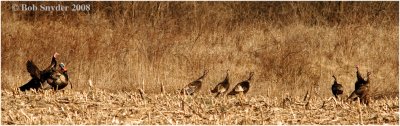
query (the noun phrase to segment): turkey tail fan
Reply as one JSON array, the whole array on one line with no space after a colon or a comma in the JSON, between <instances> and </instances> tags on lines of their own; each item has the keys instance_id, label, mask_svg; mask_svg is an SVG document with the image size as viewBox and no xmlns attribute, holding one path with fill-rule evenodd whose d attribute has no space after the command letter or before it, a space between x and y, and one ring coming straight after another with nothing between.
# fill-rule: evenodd
<instances>
[{"instance_id":1,"label":"turkey tail fan","mask_svg":"<svg viewBox=\"0 0 400 126\"><path fill-rule=\"evenodd\" d=\"M40 79L41 73L41 72L38 67L34 64L32 60L28 60L26 64L27 70L30 74L32 78Z\"/></svg>"}]
</instances>

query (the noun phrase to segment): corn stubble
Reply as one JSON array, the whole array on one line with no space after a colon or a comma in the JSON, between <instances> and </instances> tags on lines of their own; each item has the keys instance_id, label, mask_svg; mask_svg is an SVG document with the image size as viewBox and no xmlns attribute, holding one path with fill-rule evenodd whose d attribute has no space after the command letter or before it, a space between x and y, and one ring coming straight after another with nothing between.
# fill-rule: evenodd
<instances>
[{"instance_id":1,"label":"corn stubble","mask_svg":"<svg viewBox=\"0 0 400 126\"><path fill-rule=\"evenodd\" d=\"M11 5L24 3L39 4L34 2L2 2L1 62L2 114L2 124L388 124L399 125L398 93L398 63L398 30L398 2L73 2L79 4L90 4L93 9L89 12L11 12ZM74 84L74 89L65 89L59 92L46 91L42 92L21 92L13 90L31 79L25 68L26 60L33 59L39 68L44 68L50 61L49 57L55 52L61 53L60 61L65 63L69 70L70 81ZM369 106L354 103L345 103L341 101L327 100L331 96L332 74L338 78L344 89L343 98L353 92L356 79L354 65L359 65L362 73L371 72L370 93L372 101ZM248 77L249 72L255 72L249 91L243 100L233 97L215 97L208 92L225 77L228 68L230 81L233 85ZM179 96L180 89L197 78L206 68L210 71L203 81L202 89L194 96ZM47 4L71 4L71 2L43 2Z\"/></svg>"},{"instance_id":2,"label":"corn stubble","mask_svg":"<svg viewBox=\"0 0 400 126\"><path fill-rule=\"evenodd\" d=\"M139 93L125 92L112 93L97 89L92 91L84 92L67 91L61 92L46 91L38 93L33 92L5 91L2 92L2 124L65 124L67 125L78 124L164 124L172 125L179 124L208 124L212 125L235 124L390 124L394 125L398 124L399 115L398 114L399 108L398 99L388 100L376 100L370 106L360 105L356 105L359 103L336 103L328 100L322 108L322 100L318 99L311 99L309 103L303 102L301 97L294 98L283 107L282 105L283 99L273 98L266 98L261 96L247 97L248 99L241 101L235 97L214 97L213 95L187 96L186 97L176 94L166 94L162 95L158 94L150 95L146 99L142 99Z\"/></svg>"}]
</instances>

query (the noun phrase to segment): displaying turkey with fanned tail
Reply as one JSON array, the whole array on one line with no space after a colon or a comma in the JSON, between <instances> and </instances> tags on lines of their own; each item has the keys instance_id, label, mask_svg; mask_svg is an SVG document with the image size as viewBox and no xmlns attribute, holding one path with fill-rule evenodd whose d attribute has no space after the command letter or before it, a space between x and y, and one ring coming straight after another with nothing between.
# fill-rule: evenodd
<instances>
[{"instance_id":1,"label":"displaying turkey with fanned tail","mask_svg":"<svg viewBox=\"0 0 400 126\"><path fill-rule=\"evenodd\" d=\"M203 73L203 75L194 81L185 86L181 91L181 94L192 95L195 93L196 93L200 90L202 86L202 82L205 76L207 75L208 71L209 70L205 70Z\"/></svg>"},{"instance_id":2,"label":"displaying turkey with fanned tail","mask_svg":"<svg viewBox=\"0 0 400 126\"><path fill-rule=\"evenodd\" d=\"M56 59L59 54L56 51L53 56L51 62L51 63L46 69L42 70L41 70L36 66L32 60L28 60L26 64L27 70L30 74L32 78L31 79L29 82L18 88L22 91L24 91L32 89L39 90L37 89L42 89L47 90L45 89L50 89L54 86L52 86L54 76L57 72L56 68L57 66L57 61Z\"/></svg>"},{"instance_id":3,"label":"displaying turkey with fanned tail","mask_svg":"<svg viewBox=\"0 0 400 126\"><path fill-rule=\"evenodd\" d=\"M224 93L228 91L230 85L229 80L229 70L227 70L225 79L221 82L216 85L212 91L211 89L211 93L217 93L216 97L220 96L219 95Z\"/></svg>"}]
</instances>

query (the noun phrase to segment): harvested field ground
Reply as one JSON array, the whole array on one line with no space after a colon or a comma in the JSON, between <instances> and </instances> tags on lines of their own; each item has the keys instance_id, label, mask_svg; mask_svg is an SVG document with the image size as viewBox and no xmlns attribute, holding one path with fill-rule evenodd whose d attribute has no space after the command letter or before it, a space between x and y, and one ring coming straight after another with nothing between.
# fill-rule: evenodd
<instances>
[{"instance_id":1,"label":"harvested field ground","mask_svg":"<svg viewBox=\"0 0 400 126\"><path fill-rule=\"evenodd\" d=\"M356 102L352 103L338 103L336 106L333 100L324 102L324 100L311 98L308 105L300 98L288 98L287 103L282 99L262 97L263 96L248 96L245 100L239 101L236 97L216 98L210 95L189 96L185 97L181 95L171 94L161 94L144 96L145 100L142 99L139 93L125 92L112 93L99 90L95 90L83 92L78 92L67 90L63 92L53 92L51 91L37 92L2 91L2 124L62 124L66 125L87 124L165 124L171 125L178 124L207 124L212 125L235 124L334 124L384 124L399 125L399 98L375 100L368 106L360 105Z\"/></svg>"}]
</instances>

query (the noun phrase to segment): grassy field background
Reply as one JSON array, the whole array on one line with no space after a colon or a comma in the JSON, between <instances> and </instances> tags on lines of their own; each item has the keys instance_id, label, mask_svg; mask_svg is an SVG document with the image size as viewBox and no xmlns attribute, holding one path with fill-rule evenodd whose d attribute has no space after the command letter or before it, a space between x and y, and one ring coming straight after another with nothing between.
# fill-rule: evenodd
<instances>
[{"instance_id":1,"label":"grassy field background","mask_svg":"<svg viewBox=\"0 0 400 126\"><path fill-rule=\"evenodd\" d=\"M136 91L143 86L146 93L159 94L160 84L164 85L166 92L174 92L200 76L205 68L210 70L200 94L208 94L210 89L224 79L226 69L231 69L231 86L246 79L251 71L255 72L249 95L260 95L268 97L280 97L286 94L294 96L304 96L307 91L314 92L315 96L324 98L331 95L330 87L333 82L332 74L337 76L339 83L343 84L346 96L353 91L356 78L354 65L359 65L364 76L367 71L371 71L371 89L375 98L398 96L399 90L399 59L399 24L398 2L2 2L1 63L1 90L14 89L29 81L30 77L25 66L26 60L31 59L41 68L45 68L50 62L51 56L55 51L61 54L59 61L66 63L74 90L80 91L89 89L88 81L92 80L96 88L112 91ZM31 12L11 11L11 4L23 4L70 5L74 3L91 5L91 10L87 12L49 12L37 11Z\"/></svg>"},{"instance_id":2,"label":"grassy field background","mask_svg":"<svg viewBox=\"0 0 400 126\"><path fill-rule=\"evenodd\" d=\"M348 124L384 124L399 125L399 2L1 2L2 11L1 36L1 124L45 124L50 125L101 124L154 124L208 124L213 125L236 124L285 124ZM55 92L50 90L21 92L15 89L31 80L25 65L27 60L32 59L41 68L47 67L54 52L60 53L59 61L66 63L73 88ZM368 107L355 102L335 102L331 97L332 74L337 76L338 82L344 85L344 97L353 91L356 78L354 65L359 65L363 76L370 70L371 74L370 88L373 99ZM215 97L208 91L223 80L227 69L231 70L230 75L231 88L237 83L247 79L250 72L255 72L249 93L244 99L233 97ZM12 6L21 4L34 5L90 5L90 11L80 12L12 11ZM193 96L177 95L178 90L201 75L204 69L209 69L209 74L205 79L200 94ZM137 89L143 89L146 94L139 94ZM89 87L89 81L93 82L94 87ZM162 84L166 93L161 93Z\"/></svg>"}]
</instances>

